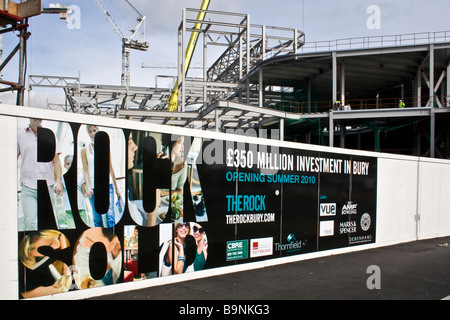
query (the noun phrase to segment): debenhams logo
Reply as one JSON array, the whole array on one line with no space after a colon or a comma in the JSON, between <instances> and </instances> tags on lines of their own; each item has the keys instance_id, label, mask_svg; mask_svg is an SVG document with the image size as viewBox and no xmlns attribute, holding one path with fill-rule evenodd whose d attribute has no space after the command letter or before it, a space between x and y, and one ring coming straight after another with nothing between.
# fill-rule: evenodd
<instances>
[{"instance_id":1,"label":"debenhams logo","mask_svg":"<svg viewBox=\"0 0 450 320\"><path fill-rule=\"evenodd\" d=\"M342 207L341 215L353 215L357 214L357 208L358 204L354 204L350 201Z\"/></svg>"},{"instance_id":2,"label":"debenhams logo","mask_svg":"<svg viewBox=\"0 0 450 320\"><path fill-rule=\"evenodd\" d=\"M291 233L291 234L288 235L286 239L288 243L284 244L280 243L275 243L275 250L278 251L284 251L291 252L300 251L302 246L302 242L301 241L297 241L295 235Z\"/></svg>"}]
</instances>

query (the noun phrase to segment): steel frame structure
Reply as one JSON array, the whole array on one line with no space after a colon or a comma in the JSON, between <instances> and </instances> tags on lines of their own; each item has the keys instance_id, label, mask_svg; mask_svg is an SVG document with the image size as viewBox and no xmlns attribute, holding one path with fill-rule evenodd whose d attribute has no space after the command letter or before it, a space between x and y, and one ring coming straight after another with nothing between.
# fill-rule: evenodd
<instances>
[{"instance_id":1,"label":"steel frame structure","mask_svg":"<svg viewBox=\"0 0 450 320\"><path fill-rule=\"evenodd\" d=\"M240 107L237 113L229 106L210 115L212 110L221 108L220 100L232 100L248 89L244 79L251 69L268 57L273 57L296 53L304 43L304 33L295 29L256 25L250 24L250 15L207 10L184 9L182 21L179 28L179 49L178 74L187 69L185 51L188 35L194 33L203 36L203 59L203 76L200 80L185 75L179 83L178 87L180 94L178 112L173 116L167 113L167 109L171 88L149 88L86 84L82 84L79 79L74 83L67 83L63 88L71 111L85 113L129 118L144 121L208 128L214 127L218 131L228 126L231 127L235 117L246 118L237 122L249 126L256 126L263 120L267 121L271 110L262 110L247 112ZM60 77L30 75L30 88L40 86L52 86L48 79L63 79ZM207 60L212 46L222 48L224 53L219 53L219 57L210 67ZM208 17L208 21L198 20L199 13L203 13ZM55 82L54 87L60 87Z\"/></svg>"},{"instance_id":2,"label":"steel frame structure","mask_svg":"<svg viewBox=\"0 0 450 320\"><path fill-rule=\"evenodd\" d=\"M265 126L278 127L283 140L287 121L318 120L327 132L329 146L336 146L335 135L340 137L339 146L345 147L343 130L349 122L354 130L365 130L365 126L357 122L367 119L378 121L389 121L395 119L425 119L428 124L429 156L435 157L436 117L448 116L450 112L450 43L446 32L436 33L430 37L401 36L383 39L378 45L369 39L330 42L323 48L315 44L304 44L304 33L299 30L255 25L250 24L249 15L206 10L184 9L182 21L179 28L179 44L178 75L182 74L181 70L188 70L184 57L188 34L197 33L203 41L203 49L196 52L203 64L203 76L199 79L190 78L187 73L178 84L179 95L177 112L168 112L167 107L172 90L168 88L129 88L101 85L91 85L78 82L63 86L71 111L111 116L135 120L220 131L231 129L261 128ZM283 80L302 82L307 90L307 111L302 113L274 109L282 100L280 90L283 86ZM377 95L387 89L399 88L398 97L405 98L404 83L411 83L412 98L407 108L381 108ZM360 110L354 105L347 110L334 110L330 107L333 102L341 101L343 105L350 103L349 91L361 94L359 98L376 97L374 110ZM313 110L311 92L313 85L329 103L323 110ZM213 63L209 63L211 47L224 48ZM194 16L202 12L209 18L200 20ZM41 84L37 81L33 86ZM330 50L330 43L334 45Z\"/></svg>"},{"instance_id":3,"label":"steel frame structure","mask_svg":"<svg viewBox=\"0 0 450 320\"><path fill-rule=\"evenodd\" d=\"M179 89L181 93L179 111L186 111L186 99L182 97L186 95L187 91L203 95L203 108L206 108L218 99L225 100L231 99L244 90L242 82L245 76L249 74L251 69L267 58L282 55L295 54L304 44L304 33L296 29L257 25L250 24L250 15L236 13L213 11L209 10L205 11L209 19L204 23L190 16L197 14L203 10L191 9L184 9L182 22L179 28L179 57L178 61L179 69L178 74L181 74L180 70L187 70L184 60L186 43L186 33L191 32L196 32L203 35L203 46L202 57L204 73L203 71L203 81L187 80L180 83ZM226 48L208 69L208 57L211 46ZM222 84L235 84L234 92L230 92L229 85ZM204 87L200 92L198 87ZM197 29L200 23L202 28ZM222 90L216 90L222 86ZM208 91L208 87L214 88Z\"/></svg>"}]
</instances>

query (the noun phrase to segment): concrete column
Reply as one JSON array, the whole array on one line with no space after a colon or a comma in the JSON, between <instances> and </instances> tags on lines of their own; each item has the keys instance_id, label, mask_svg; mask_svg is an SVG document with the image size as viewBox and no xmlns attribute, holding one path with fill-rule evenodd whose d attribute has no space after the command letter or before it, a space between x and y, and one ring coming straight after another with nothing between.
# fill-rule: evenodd
<instances>
[{"instance_id":1,"label":"concrete column","mask_svg":"<svg viewBox=\"0 0 450 320\"><path fill-rule=\"evenodd\" d=\"M430 116L430 157L433 158L435 157L435 123L434 100L434 44L430 45L429 66L430 69L429 74L429 83L430 101L428 101L432 104L430 105L431 109Z\"/></svg>"},{"instance_id":2,"label":"concrete column","mask_svg":"<svg viewBox=\"0 0 450 320\"><path fill-rule=\"evenodd\" d=\"M333 105L337 100L337 56L336 52L333 52L332 55L332 99Z\"/></svg>"},{"instance_id":3,"label":"concrete column","mask_svg":"<svg viewBox=\"0 0 450 320\"><path fill-rule=\"evenodd\" d=\"M344 106L345 104L345 66L342 62L341 64L340 82L340 86L341 96L340 94L341 105Z\"/></svg>"},{"instance_id":4,"label":"concrete column","mask_svg":"<svg viewBox=\"0 0 450 320\"><path fill-rule=\"evenodd\" d=\"M332 147L334 146L334 125L333 112L332 109L329 113L329 146Z\"/></svg>"},{"instance_id":5,"label":"concrete column","mask_svg":"<svg viewBox=\"0 0 450 320\"><path fill-rule=\"evenodd\" d=\"M280 118L279 122L280 136L280 138L279 136L280 141L284 141L284 119L282 118Z\"/></svg>"},{"instance_id":6,"label":"concrete column","mask_svg":"<svg viewBox=\"0 0 450 320\"><path fill-rule=\"evenodd\" d=\"M429 102L431 105L431 107L434 107L434 45L430 45L429 52L430 50L429 59L429 70L430 68L429 75L429 94L430 98Z\"/></svg>"},{"instance_id":7,"label":"concrete column","mask_svg":"<svg viewBox=\"0 0 450 320\"><path fill-rule=\"evenodd\" d=\"M445 106L450 107L450 61L446 69L446 92L445 101L444 99Z\"/></svg>"},{"instance_id":8,"label":"concrete column","mask_svg":"<svg viewBox=\"0 0 450 320\"><path fill-rule=\"evenodd\" d=\"M417 72L416 79L416 107L421 107L421 95L422 87L421 85L422 81L421 68L419 68Z\"/></svg>"},{"instance_id":9,"label":"concrete column","mask_svg":"<svg viewBox=\"0 0 450 320\"><path fill-rule=\"evenodd\" d=\"M340 129L340 146L341 148L345 148L345 127L341 122Z\"/></svg>"},{"instance_id":10,"label":"concrete column","mask_svg":"<svg viewBox=\"0 0 450 320\"><path fill-rule=\"evenodd\" d=\"M218 132L220 131L220 121L218 112L219 112L217 108L215 110L215 131Z\"/></svg>"},{"instance_id":11,"label":"concrete column","mask_svg":"<svg viewBox=\"0 0 450 320\"><path fill-rule=\"evenodd\" d=\"M432 106L430 111L430 158L434 158L435 156L435 111L433 106Z\"/></svg>"}]
</instances>

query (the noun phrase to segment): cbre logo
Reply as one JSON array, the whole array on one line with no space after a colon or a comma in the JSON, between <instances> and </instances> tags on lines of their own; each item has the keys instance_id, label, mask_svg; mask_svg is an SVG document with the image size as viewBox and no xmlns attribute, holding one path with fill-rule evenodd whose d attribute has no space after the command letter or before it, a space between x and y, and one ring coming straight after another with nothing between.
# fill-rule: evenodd
<instances>
[{"instance_id":1,"label":"cbre logo","mask_svg":"<svg viewBox=\"0 0 450 320\"><path fill-rule=\"evenodd\" d=\"M336 214L336 203L321 203L320 206L320 215L321 217L328 216L335 216Z\"/></svg>"}]
</instances>

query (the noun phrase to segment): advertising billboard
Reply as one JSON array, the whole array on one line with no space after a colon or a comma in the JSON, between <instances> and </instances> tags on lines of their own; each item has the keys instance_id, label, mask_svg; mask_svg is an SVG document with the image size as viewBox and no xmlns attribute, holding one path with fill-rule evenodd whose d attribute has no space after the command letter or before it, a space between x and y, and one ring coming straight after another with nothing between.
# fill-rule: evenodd
<instances>
[{"instance_id":1,"label":"advertising billboard","mask_svg":"<svg viewBox=\"0 0 450 320\"><path fill-rule=\"evenodd\" d=\"M20 298L28 298L135 281L149 281L153 278L357 245L375 242L376 228L377 158L301 149L301 145L289 147L265 139L258 143L237 142L234 136L207 134L197 135L178 135L149 131L49 120L18 118L17 147L18 192L19 286Z\"/></svg>"}]
</instances>

